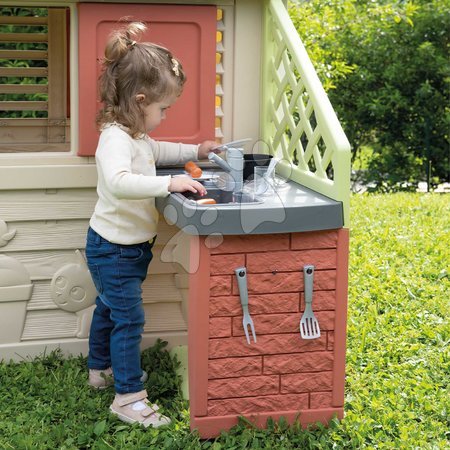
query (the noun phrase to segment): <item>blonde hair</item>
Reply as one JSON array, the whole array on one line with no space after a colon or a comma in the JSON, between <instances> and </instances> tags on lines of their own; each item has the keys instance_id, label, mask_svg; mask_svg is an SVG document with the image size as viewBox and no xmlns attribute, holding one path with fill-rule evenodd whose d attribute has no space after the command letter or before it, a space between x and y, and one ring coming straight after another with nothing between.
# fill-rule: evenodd
<instances>
[{"instance_id":1,"label":"blonde hair","mask_svg":"<svg viewBox=\"0 0 450 450\"><path fill-rule=\"evenodd\" d=\"M181 64L171 53L168 49L149 42L140 43L135 40L146 30L146 25L139 22L133 22L112 33L105 47L105 56L102 62L103 70L99 78L99 94L103 107L97 115L97 123L99 127L107 123L115 121L127 127L131 136L135 138L142 134L145 130L144 122L145 118L142 106L161 101L172 94L180 95L186 80ZM136 94L145 94L145 102L137 102Z\"/></svg>"}]
</instances>

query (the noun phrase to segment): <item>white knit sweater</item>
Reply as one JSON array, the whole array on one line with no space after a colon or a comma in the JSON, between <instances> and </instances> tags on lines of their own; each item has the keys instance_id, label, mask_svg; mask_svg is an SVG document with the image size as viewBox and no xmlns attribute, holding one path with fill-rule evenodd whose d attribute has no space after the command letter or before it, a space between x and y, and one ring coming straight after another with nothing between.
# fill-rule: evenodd
<instances>
[{"instance_id":1,"label":"white knit sweater","mask_svg":"<svg viewBox=\"0 0 450 450\"><path fill-rule=\"evenodd\" d=\"M98 176L98 182L97 187L98 199L95 209L90 221L90 226L101 236L111 242L126 245L140 243L150 240L157 234L158 213L155 207L155 197L166 197L169 193L168 188L170 181L170 176L156 176L156 169L155 164L176 164L198 159L198 146L178 143L158 142L144 135L139 139L134 139L126 132L126 128L116 123L105 125L101 133L96 153L96 160Z\"/></svg>"}]
</instances>

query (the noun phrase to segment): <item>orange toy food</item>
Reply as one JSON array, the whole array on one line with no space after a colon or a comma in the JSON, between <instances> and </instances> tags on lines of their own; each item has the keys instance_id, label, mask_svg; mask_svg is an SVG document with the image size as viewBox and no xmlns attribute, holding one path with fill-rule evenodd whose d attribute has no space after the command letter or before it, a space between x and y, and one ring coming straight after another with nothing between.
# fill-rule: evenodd
<instances>
[{"instance_id":1,"label":"orange toy food","mask_svg":"<svg viewBox=\"0 0 450 450\"><path fill-rule=\"evenodd\" d=\"M186 171L189 172L195 168L197 167L197 165L196 163L192 161L189 161L185 163L185 167L184 165Z\"/></svg>"},{"instance_id":2,"label":"orange toy food","mask_svg":"<svg viewBox=\"0 0 450 450\"><path fill-rule=\"evenodd\" d=\"M214 204L216 204L216 201L214 199L210 198L203 198L205 199L200 199L195 202L199 204L201 205Z\"/></svg>"},{"instance_id":3,"label":"orange toy food","mask_svg":"<svg viewBox=\"0 0 450 450\"><path fill-rule=\"evenodd\" d=\"M201 168L197 167L197 168L191 171L190 174L193 178L200 178L202 176L202 172Z\"/></svg>"},{"instance_id":4,"label":"orange toy food","mask_svg":"<svg viewBox=\"0 0 450 450\"><path fill-rule=\"evenodd\" d=\"M200 167L194 162L192 161L188 161L185 165L185 169L188 174L193 178L200 178L202 175L202 171Z\"/></svg>"}]
</instances>

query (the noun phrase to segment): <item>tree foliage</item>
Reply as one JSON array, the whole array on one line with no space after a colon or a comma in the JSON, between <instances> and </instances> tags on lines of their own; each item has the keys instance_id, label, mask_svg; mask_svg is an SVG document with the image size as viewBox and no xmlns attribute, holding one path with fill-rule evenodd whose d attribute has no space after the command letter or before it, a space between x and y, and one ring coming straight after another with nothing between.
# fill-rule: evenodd
<instances>
[{"instance_id":1,"label":"tree foliage","mask_svg":"<svg viewBox=\"0 0 450 450\"><path fill-rule=\"evenodd\" d=\"M353 148L353 158L357 157L363 146L369 146L373 151L368 163L367 177L377 189L394 189L400 186L414 186L426 177L427 169L431 167L432 182L448 181L449 175L450 85L449 43L450 17L450 6L445 0L417 1L357 0L312 0L291 2L289 10L292 18L342 123Z\"/></svg>"}]
</instances>

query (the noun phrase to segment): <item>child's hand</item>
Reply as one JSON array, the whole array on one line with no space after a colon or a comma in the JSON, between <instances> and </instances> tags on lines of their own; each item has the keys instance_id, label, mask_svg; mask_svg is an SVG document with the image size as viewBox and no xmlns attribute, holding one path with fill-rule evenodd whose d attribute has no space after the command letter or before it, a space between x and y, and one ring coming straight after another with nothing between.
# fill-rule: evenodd
<instances>
[{"instance_id":1,"label":"child's hand","mask_svg":"<svg viewBox=\"0 0 450 450\"><path fill-rule=\"evenodd\" d=\"M207 159L210 152L219 153L218 149L217 151L212 149L221 145L221 144L214 141L206 140L208 141L205 141L201 144L200 145L198 149L198 158L199 160L203 159Z\"/></svg>"},{"instance_id":2,"label":"child's hand","mask_svg":"<svg viewBox=\"0 0 450 450\"><path fill-rule=\"evenodd\" d=\"M190 191L194 193L198 192L201 196L205 195L207 191L203 185L197 181L187 176L175 176L177 177L172 177L168 187L169 192L181 192Z\"/></svg>"}]
</instances>

